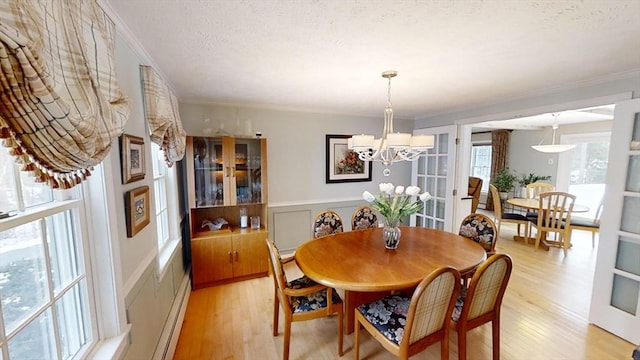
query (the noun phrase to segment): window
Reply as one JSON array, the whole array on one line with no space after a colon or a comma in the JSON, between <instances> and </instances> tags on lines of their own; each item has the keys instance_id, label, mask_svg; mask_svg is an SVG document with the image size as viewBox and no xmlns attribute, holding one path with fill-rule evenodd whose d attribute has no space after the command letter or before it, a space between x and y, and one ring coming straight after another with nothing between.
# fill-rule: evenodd
<instances>
[{"instance_id":1,"label":"window","mask_svg":"<svg viewBox=\"0 0 640 360\"><path fill-rule=\"evenodd\" d=\"M43 184L35 183L28 173L20 172L12 157L4 150L0 150L0 206L3 217L0 221L0 297L2 310L0 314L0 359L65 359L81 356L97 341L97 331L93 320L95 311L89 296L91 286L85 264L85 252L88 246L83 234L84 205L79 186L70 190L52 190Z\"/></svg>"},{"instance_id":2,"label":"window","mask_svg":"<svg viewBox=\"0 0 640 360\"><path fill-rule=\"evenodd\" d=\"M481 178L483 181L482 188L482 192L488 192L489 188L491 167L492 148L491 144L480 144L476 145L472 145L471 164L470 175L472 176Z\"/></svg>"},{"instance_id":3,"label":"window","mask_svg":"<svg viewBox=\"0 0 640 360\"><path fill-rule=\"evenodd\" d=\"M178 203L177 198L178 194L177 185L176 165L170 168L166 165L164 154L160 146L152 142L151 147L153 170L155 207L157 226L157 243L159 254L159 266L161 273L176 249L179 242L179 226L177 212Z\"/></svg>"},{"instance_id":4,"label":"window","mask_svg":"<svg viewBox=\"0 0 640 360\"><path fill-rule=\"evenodd\" d=\"M167 167L164 161L164 155L159 146L155 143L151 143L152 148L154 189L156 215L157 227L157 239L158 249L162 250L169 240L169 229L168 222L169 220L167 204Z\"/></svg>"}]
</instances>

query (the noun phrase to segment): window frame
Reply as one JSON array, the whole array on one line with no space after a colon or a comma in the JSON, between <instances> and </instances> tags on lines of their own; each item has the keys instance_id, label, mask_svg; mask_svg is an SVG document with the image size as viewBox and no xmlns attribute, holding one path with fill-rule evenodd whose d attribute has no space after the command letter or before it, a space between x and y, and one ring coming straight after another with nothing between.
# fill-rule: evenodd
<instances>
[{"instance_id":1,"label":"window frame","mask_svg":"<svg viewBox=\"0 0 640 360\"><path fill-rule=\"evenodd\" d=\"M21 173L18 164L8 167L14 182L9 185L16 194L18 208L10 212L11 216L0 220L0 232L12 229L32 223L39 223L40 233L39 244L42 248L42 262L46 275L47 289L45 297L32 310L33 312L19 319L19 323L8 333L4 321L4 314L0 312L0 358L11 359L9 352L10 341L20 335L22 331L37 321L44 314L49 314L52 331L48 340L51 344L55 344L55 354L58 358L64 353L65 343L61 339L60 324L64 323L69 326L63 319L70 319L64 315L59 316L59 306L67 308L66 297L78 289L81 295L79 312L86 313L82 318L82 332L87 338L85 343L79 347L75 353L71 354L71 358L85 358L100 341L99 335L96 304L94 293L94 282L91 264L91 242L87 230L86 203L82 184L68 190L53 190L49 188L44 189L49 192L48 201L32 206L25 206L24 190L34 184L24 184L25 174ZM59 244L55 246L71 246L77 267L77 273L70 279L65 279L65 285L54 285L53 264L62 261L53 259L51 239L60 240L57 231L50 232L52 226L59 227L71 232L69 236L74 243L68 242L68 245ZM7 151L0 156L11 158ZM56 215L64 215L60 220Z\"/></svg>"},{"instance_id":2,"label":"window frame","mask_svg":"<svg viewBox=\"0 0 640 360\"><path fill-rule=\"evenodd\" d=\"M160 146L151 141L151 151L153 162L154 201L156 218L156 245L158 253L157 259L157 271L161 281L167 271L169 264L180 248L181 240L179 216L178 211L179 203L178 198L179 194L176 163L170 167L166 164L164 153ZM166 238L161 240L159 235L162 228L165 223L167 232ZM161 205L164 208L158 209Z\"/></svg>"},{"instance_id":3,"label":"window frame","mask_svg":"<svg viewBox=\"0 0 640 360\"><path fill-rule=\"evenodd\" d=\"M482 141L484 142L478 142L472 143L471 148L470 161L469 166L469 170L470 176L478 177L482 179L483 181L481 193L488 194L489 190L491 167L492 146L491 142ZM474 168L479 168L475 164L475 159L474 154L476 154L475 149L480 147L488 147L490 152L489 157L488 173L486 178L478 175L473 172Z\"/></svg>"}]
</instances>

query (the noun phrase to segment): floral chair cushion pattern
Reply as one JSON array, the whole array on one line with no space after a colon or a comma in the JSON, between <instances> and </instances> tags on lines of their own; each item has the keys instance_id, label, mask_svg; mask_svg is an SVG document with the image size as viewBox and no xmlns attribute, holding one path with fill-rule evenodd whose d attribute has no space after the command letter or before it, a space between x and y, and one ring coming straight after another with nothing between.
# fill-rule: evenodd
<instances>
[{"instance_id":1,"label":"floral chair cushion pattern","mask_svg":"<svg viewBox=\"0 0 640 360\"><path fill-rule=\"evenodd\" d=\"M459 320L467 293L468 288L464 286L462 286L460 290L460 293L455 303L452 315L452 320L456 322Z\"/></svg>"},{"instance_id":2,"label":"floral chair cushion pattern","mask_svg":"<svg viewBox=\"0 0 640 360\"><path fill-rule=\"evenodd\" d=\"M318 284L313 280L309 278L305 275L303 275L303 276L294 280L287 282L287 287L293 289L301 289L314 286Z\"/></svg>"},{"instance_id":3,"label":"floral chair cushion pattern","mask_svg":"<svg viewBox=\"0 0 640 360\"><path fill-rule=\"evenodd\" d=\"M341 219L336 213L331 211L327 211L317 216L313 226L314 232L314 238L316 238L327 235L335 233L343 232L343 224Z\"/></svg>"},{"instance_id":4,"label":"floral chair cushion pattern","mask_svg":"<svg viewBox=\"0 0 640 360\"><path fill-rule=\"evenodd\" d=\"M302 296L291 296L290 299L291 308L293 313L299 313L311 311L327 307L327 288L314 293ZM335 290L332 293L332 304L341 306L342 300Z\"/></svg>"},{"instance_id":5,"label":"floral chair cushion pattern","mask_svg":"<svg viewBox=\"0 0 640 360\"><path fill-rule=\"evenodd\" d=\"M352 223L353 227L353 230L359 230L377 227L378 222L377 217L375 213L371 208L367 207L362 207L357 209L355 214L353 215L353 219Z\"/></svg>"},{"instance_id":6,"label":"floral chair cushion pattern","mask_svg":"<svg viewBox=\"0 0 640 360\"><path fill-rule=\"evenodd\" d=\"M459 235L469 238L483 246L486 252L491 252L496 230L493 225L488 222L485 217L479 216L468 216L461 225Z\"/></svg>"},{"instance_id":7,"label":"floral chair cushion pattern","mask_svg":"<svg viewBox=\"0 0 640 360\"><path fill-rule=\"evenodd\" d=\"M357 310L388 339L398 345L402 341L404 333L404 327L406 324L407 313L411 301L411 297L399 294L395 294L381 299L371 303L359 306Z\"/></svg>"}]
</instances>

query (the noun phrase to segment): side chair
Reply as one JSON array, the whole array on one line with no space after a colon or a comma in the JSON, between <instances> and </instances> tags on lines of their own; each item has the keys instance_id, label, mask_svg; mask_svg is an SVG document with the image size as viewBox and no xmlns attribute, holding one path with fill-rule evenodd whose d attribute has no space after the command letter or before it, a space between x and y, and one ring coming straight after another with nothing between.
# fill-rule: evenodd
<instances>
[{"instance_id":1,"label":"side chair","mask_svg":"<svg viewBox=\"0 0 640 360\"><path fill-rule=\"evenodd\" d=\"M570 245L570 226L565 226L565 223L571 224L571 214L575 201L576 196L565 192L546 192L540 194L539 199L538 216L532 224L537 229L535 244L537 250L541 241L547 241L546 236L549 231L560 235L560 241L549 241L553 244L563 248L565 256Z\"/></svg>"},{"instance_id":2,"label":"side chair","mask_svg":"<svg viewBox=\"0 0 640 360\"><path fill-rule=\"evenodd\" d=\"M316 215L312 224L313 238L317 238L323 236L329 235L334 233L343 232L343 222L341 218L335 211L329 210L324 210Z\"/></svg>"},{"instance_id":3,"label":"side chair","mask_svg":"<svg viewBox=\"0 0 640 360\"><path fill-rule=\"evenodd\" d=\"M288 360L290 351L291 322L309 320L338 314L338 355L343 357L343 303L341 298L332 288L317 284L287 282L283 268L279 252L272 240L266 238L266 243L269 250L271 268L276 289L274 301L277 301L274 308L273 336L278 336L279 304L282 308L284 313L284 340L283 359Z\"/></svg>"},{"instance_id":4,"label":"side chair","mask_svg":"<svg viewBox=\"0 0 640 360\"><path fill-rule=\"evenodd\" d=\"M519 237L520 234L521 225L524 225L524 235L525 243L527 243L527 237L529 234L529 221L526 216L521 214L511 213L507 213L503 212L502 205L497 188L491 184L489 185L493 200L494 204L494 218L498 228L498 233L502 223L513 223L517 224L517 233Z\"/></svg>"},{"instance_id":5,"label":"side chair","mask_svg":"<svg viewBox=\"0 0 640 360\"><path fill-rule=\"evenodd\" d=\"M491 218L483 214L477 213L473 213L466 216L462 221L459 230L459 235L466 237L480 244L488 254L494 254L496 243L498 239L499 232L497 227Z\"/></svg>"},{"instance_id":6,"label":"side chair","mask_svg":"<svg viewBox=\"0 0 640 360\"><path fill-rule=\"evenodd\" d=\"M539 198L540 194L546 192L550 192L555 191L555 186L550 183L539 181L532 183L526 185L526 198L535 199ZM536 218L539 212L535 211L530 211L525 215L529 218Z\"/></svg>"},{"instance_id":7,"label":"side chair","mask_svg":"<svg viewBox=\"0 0 640 360\"><path fill-rule=\"evenodd\" d=\"M470 239L480 244L485 250L489 256L495 253L495 248L499 233L498 229L493 221L486 215L478 213L473 213L466 216L461 223L459 231L459 235ZM465 285L467 284L469 279L474 273L475 269L464 273L462 275Z\"/></svg>"},{"instance_id":8,"label":"side chair","mask_svg":"<svg viewBox=\"0 0 640 360\"><path fill-rule=\"evenodd\" d=\"M468 288L463 288L456 302L451 323L451 327L456 330L458 338L458 360L467 360L467 333L471 330L491 321L492 329L493 360L500 360L500 310L502 301L512 270L512 260L507 254L494 254L477 269L471 280Z\"/></svg>"},{"instance_id":9,"label":"side chair","mask_svg":"<svg viewBox=\"0 0 640 360\"><path fill-rule=\"evenodd\" d=\"M461 283L458 271L450 267L442 267L435 270L421 281L411 296L400 293L391 295L370 303L359 306L355 311L355 320L354 347L355 359L359 359L360 325L388 351L401 359L405 359L424 350L431 345L437 342L441 342L441 359L449 359L449 324L456 299Z\"/></svg>"},{"instance_id":10,"label":"side chair","mask_svg":"<svg viewBox=\"0 0 640 360\"><path fill-rule=\"evenodd\" d=\"M596 211L595 215L593 219L582 217L572 217L569 224L570 230L570 236L573 236L573 231L576 230L588 231L592 233L592 248L595 248L595 239L596 233L599 233L600 223L600 218L602 211L603 205L603 201L601 201ZM571 243L570 239L568 243ZM566 221L564 225L566 226Z\"/></svg>"},{"instance_id":11,"label":"side chair","mask_svg":"<svg viewBox=\"0 0 640 360\"><path fill-rule=\"evenodd\" d=\"M358 230L371 228L375 228L378 226L378 222L376 213L370 207L365 205L357 208L352 215L351 224L352 230Z\"/></svg>"}]
</instances>

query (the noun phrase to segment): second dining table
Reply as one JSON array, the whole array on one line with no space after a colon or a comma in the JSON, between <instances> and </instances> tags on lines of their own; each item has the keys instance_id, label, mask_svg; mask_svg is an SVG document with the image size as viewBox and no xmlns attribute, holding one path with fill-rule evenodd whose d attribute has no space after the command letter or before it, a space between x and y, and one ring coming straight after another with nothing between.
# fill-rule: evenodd
<instances>
[{"instance_id":1,"label":"second dining table","mask_svg":"<svg viewBox=\"0 0 640 360\"><path fill-rule=\"evenodd\" d=\"M392 291L413 288L432 271L443 266L451 266L462 273L470 271L486 260L486 253L482 246L471 240L456 234L440 230L418 227L401 227L402 234L399 246L396 250L386 249L382 238L382 228L378 228L336 233L305 242L296 249L295 258L298 266L308 277L321 284L345 291L346 332L350 334L353 330L354 309L359 305L379 298Z\"/></svg>"},{"instance_id":2,"label":"second dining table","mask_svg":"<svg viewBox=\"0 0 640 360\"><path fill-rule=\"evenodd\" d=\"M540 205L539 199L535 198L510 198L506 200L508 204L518 207L522 208L529 211L535 211L539 209ZM589 212L590 208L584 205L574 204L571 213ZM549 250L550 245L546 242L546 233L541 234L542 240L539 245L545 250ZM523 241L528 244L531 239L535 244L535 239L529 238L525 238L526 234L523 236L515 235L514 240L519 241Z\"/></svg>"}]
</instances>

